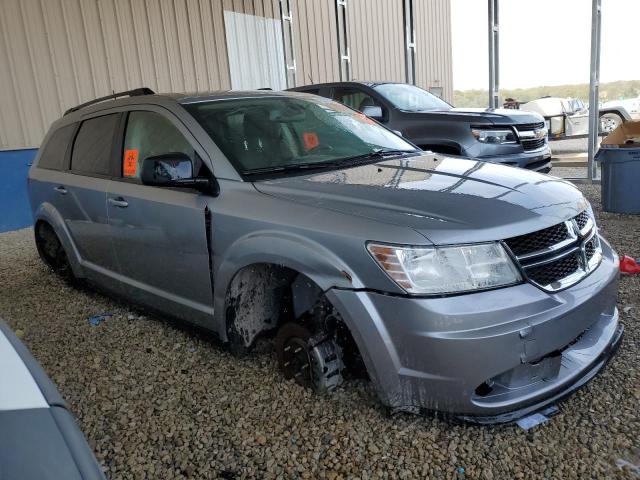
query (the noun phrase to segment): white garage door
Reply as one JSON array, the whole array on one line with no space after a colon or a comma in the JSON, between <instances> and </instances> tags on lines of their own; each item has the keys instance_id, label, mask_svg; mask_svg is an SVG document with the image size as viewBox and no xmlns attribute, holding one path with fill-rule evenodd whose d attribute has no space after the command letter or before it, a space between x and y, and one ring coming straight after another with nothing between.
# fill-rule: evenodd
<instances>
[{"instance_id":1,"label":"white garage door","mask_svg":"<svg viewBox=\"0 0 640 480\"><path fill-rule=\"evenodd\" d=\"M224 16L231 83L233 89L253 89L270 87L274 90L280 90L286 88L286 76L282 38L282 25L280 20L229 11L225 11Z\"/></svg>"}]
</instances>

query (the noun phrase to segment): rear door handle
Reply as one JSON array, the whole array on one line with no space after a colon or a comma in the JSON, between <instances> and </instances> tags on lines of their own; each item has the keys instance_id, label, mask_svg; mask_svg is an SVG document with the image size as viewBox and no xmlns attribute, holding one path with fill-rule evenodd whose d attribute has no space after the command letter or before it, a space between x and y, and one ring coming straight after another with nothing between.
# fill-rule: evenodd
<instances>
[{"instance_id":1,"label":"rear door handle","mask_svg":"<svg viewBox=\"0 0 640 480\"><path fill-rule=\"evenodd\" d=\"M123 199L122 197L117 197L119 198L109 198L108 200L109 204L113 205L113 206L121 208L125 208L128 207L128 202Z\"/></svg>"},{"instance_id":2,"label":"rear door handle","mask_svg":"<svg viewBox=\"0 0 640 480\"><path fill-rule=\"evenodd\" d=\"M54 190L59 193L63 195L65 195L69 192L68 191L64 186L56 186L58 187L54 187Z\"/></svg>"}]
</instances>

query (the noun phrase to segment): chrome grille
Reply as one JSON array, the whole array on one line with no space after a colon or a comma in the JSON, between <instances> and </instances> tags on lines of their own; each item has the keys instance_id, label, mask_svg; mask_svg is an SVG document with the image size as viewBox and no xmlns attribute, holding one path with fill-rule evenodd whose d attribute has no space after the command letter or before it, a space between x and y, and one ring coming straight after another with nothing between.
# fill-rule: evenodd
<instances>
[{"instance_id":1,"label":"chrome grille","mask_svg":"<svg viewBox=\"0 0 640 480\"><path fill-rule=\"evenodd\" d=\"M594 256L598 250L599 246L597 237L594 236L590 241L586 242L585 247L585 253L587 261L591 260Z\"/></svg>"},{"instance_id":2,"label":"chrome grille","mask_svg":"<svg viewBox=\"0 0 640 480\"><path fill-rule=\"evenodd\" d=\"M536 267L532 267L527 270L527 275L531 280L540 285L550 285L563 279L573 274L580 269L580 261L578 253L574 253L563 257L558 260Z\"/></svg>"},{"instance_id":3,"label":"chrome grille","mask_svg":"<svg viewBox=\"0 0 640 480\"><path fill-rule=\"evenodd\" d=\"M595 224L587 211L583 211L575 217L562 223L531 233L507 239L504 242L518 262L526 278L532 283L547 291L557 291L568 287L578 282L598 266L602 257L600 244Z\"/></svg>"},{"instance_id":4,"label":"chrome grille","mask_svg":"<svg viewBox=\"0 0 640 480\"><path fill-rule=\"evenodd\" d=\"M539 138L541 139L527 140L521 140L521 143L525 151L535 150L544 147L546 140L545 138Z\"/></svg>"},{"instance_id":5,"label":"chrome grille","mask_svg":"<svg viewBox=\"0 0 640 480\"><path fill-rule=\"evenodd\" d=\"M547 249L569 238L569 233L564 222L536 232L515 237L505 240L514 255L519 257Z\"/></svg>"},{"instance_id":6,"label":"chrome grille","mask_svg":"<svg viewBox=\"0 0 640 480\"><path fill-rule=\"evenodd\" d=\"M543 122L537 122L539 123L520 124L514 125L517 131L528 131L532 130L545 128L545 123Z\"/></svg>"},{"instance_id":7,"label":"chrome grille","mask_svg":"<svg viewBox=\"0 0 640 480\"><path fill-rule=\"evenodd\" d=\"M575 218L577 224L580 229L581 230L585 228L590 218L589 215L586 210L582 212L577 216Z\"/></svg>"}]
</instances>

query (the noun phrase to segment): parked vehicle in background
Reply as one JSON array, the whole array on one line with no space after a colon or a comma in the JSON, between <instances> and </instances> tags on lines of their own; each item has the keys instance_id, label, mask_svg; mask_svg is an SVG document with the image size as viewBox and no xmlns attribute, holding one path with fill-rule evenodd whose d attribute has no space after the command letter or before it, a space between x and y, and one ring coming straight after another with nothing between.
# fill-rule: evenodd
<instances>
[{"instance_id":1,"label":"parked vehicle in background","mask_svg":"<svg viewBox=\"0 0 640 480\"><path fill-rule=\"evenodd\" d=\"M29 193L33 212L36 245L43 261L66 279L85 279L126 299L207 328L237 352L248 352L260 337L273 338L278 364L284 376L324 394L341 384L344 370L366 371L385 406L398 411L440 410L477 423L509 421L557 400L589 381L613 355L622 335L617 309L618 259L612 248L599 234L589 202L571 183L531 171L423 151L364 115L334 101L314 95L289 92L234 92L192 95L154 95L142 90L118 95L129 97L78 107L53 124L29 173Z\"/></svg>"},{"instance_id":2,"label":"parked vehicle in background","mask_svg":"<svg viewBox=\"0 0 640 480\"><path fill-rule=\"evenodd\" d=\"M581 99L575 98L546 97L524 103L514 102L509 102L510 105L518 105L520 110L539 114L544 117L551 141L566 138L579 137L588 135L589 129L589 112L588 108ZM622 123L632 118L623 106L602 106L599 111L599 133L603 135L609 134Z\"/></svg>"},{"instance_id":3,"label":"parked vehicle in background","mask_svg":"<svg viewBox=\"0 0 640 480\"><path fill-rule=\"evenodd\" d=\"M618 100L614 100L602 103L600 108L609 110L612 109L623 109L628 112L632 119L636 120L640 120L640 97L635 98Z\"/></svg>"},{"instance_id":4,"label":"parked vehicle in background","mask_svg":"<svg viewBox=\"0 0 640 480\"><path fill-rule=\"evenodd\" d=\"M103 473L83 435L56 388L40 366L4 321L0 318L0 480L105 480Z\"/></svg>"},{"instance_id":5,"label":"parked vehicle in background","mask_svg":"<svg viewBox=\"0 0 640 480\"><path fill-rule=\"evenodd\" d=\"M479 160L515 166L546 173L551 169L551 151L549 147L543 118L536 113L529 113L503 109L494 110L477 108L456 108L430 93L414 85L385 82L338 82L303 86L289 89L293 91L311 93L338 101L378 121L389 129L396 131L422 149L442 153L462 156Z\"/></svg>"}]
</instances>

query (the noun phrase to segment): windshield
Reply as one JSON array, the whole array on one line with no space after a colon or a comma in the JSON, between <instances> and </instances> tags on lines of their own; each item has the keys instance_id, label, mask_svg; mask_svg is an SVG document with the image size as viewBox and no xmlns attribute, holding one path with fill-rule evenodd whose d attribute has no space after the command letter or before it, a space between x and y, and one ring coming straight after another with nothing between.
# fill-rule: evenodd
<instances>
[{"instance_id":1,"label":"windshield","mask_svg":"<svg viewBox=\"0 0 640 480\"><path fill-rule=\"evenodd\" d=\"M326 168L332 166L348 166L350 162L386 152L413 152L417 150L413 146L367 117L331 100L320 98L296 98L281 96L275 96L202 102L183 105L202 126L239 172L244 175L300 168Z\"/></svg>"},{"instance_id":2,"label":"windshield","mask_svg":"<svg viewBox=\"0 0 640 480\"><path fill-rule=\"evenodd\" d=\"M405 84L393 84L383 84L375 86L374 89L383 96L397 108L401 110L414 112L436 110L449 110L452 108L449 104L432 94L416 86Z\"/></svg>"}]
</instances>

